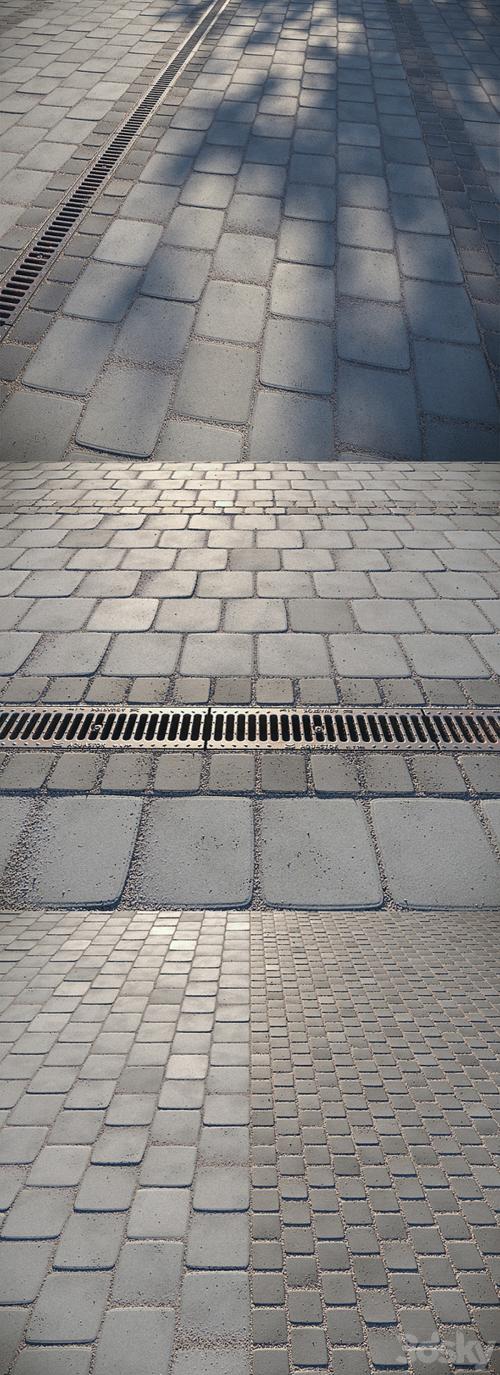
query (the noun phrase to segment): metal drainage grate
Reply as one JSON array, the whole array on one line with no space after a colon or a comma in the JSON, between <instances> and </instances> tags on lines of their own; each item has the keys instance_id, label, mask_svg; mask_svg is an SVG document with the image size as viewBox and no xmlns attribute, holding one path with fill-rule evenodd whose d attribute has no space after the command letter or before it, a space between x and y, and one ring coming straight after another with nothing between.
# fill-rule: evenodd
<instances>
[{"instance_id":1,"label":"metal drainage grate","mask_svg":"<svg viewBox=\"0 0 500 1375\"><path fill-rule=\"evenodd\" d=\"M237 749L416 750L492 750L500 747L500 713L416 711L332 711L197 709L153 708L95 709L56 707L48 711L43 708L0 712L0 743L1 747L30 748L40 747L170 749Z\"/></svg>"},{"instance_id":2,"label":"metal drainage grate","mask_svg":"<svg viewBox=\"0 0 500 1375\"><path fill-rule=\"evenodd\" d=\"M92 201L164 96L231 0L215 0L180 45L160 75L74 188L68 195L22 256L0 289L0 328L11 323L65 242Z\"/></svg>"}]
</instances>

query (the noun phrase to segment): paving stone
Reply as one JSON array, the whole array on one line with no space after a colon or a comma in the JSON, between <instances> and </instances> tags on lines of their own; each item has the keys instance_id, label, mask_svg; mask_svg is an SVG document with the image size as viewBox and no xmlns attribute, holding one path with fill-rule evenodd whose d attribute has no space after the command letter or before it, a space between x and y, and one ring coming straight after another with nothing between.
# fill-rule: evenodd
<instances>
[{"instance_id":1,"label":"paving stone","mask_svg":"<svg viewBox=\"0 0 500 1375\"><path fill-rule=\"evenodd\" d=\"M95 251L95 259L133 267L146 267L158 243L161 231L158 225L128 218L125 223L119 219L115 220L106 231Z\"/></svg>"},{"instance_id":2,"label":"paving stone","mask_svg":"<svg viewBox=\"0 0 500 1375\"><path fill-rule=\"evenodd\" d=\"M189 156L155 153L149 159L140 176L141 181L157 183L163 185L182 185L191 168L192 160Z\"/></svg>"},{"instance_id":3,"label":"paving stone","mask_svg":"<svg viewBox=\"0 0 500 1375\"><path fill-rule=\"evenodd\" d=\"M179 801L153 801L145 824L142 845L140 887L145 901L160 899L163 904L181 902L187 905L219 906L225 902L233 906L246 906L251 899L253 867L253 835L250 805L248 801L213 797Z\"/></svg>"},{"instance_id":4,"label":"paving stone","mask_svg":"<svg viewBox=\"0 0 500 1375\"><path fill-rule=\"evenodd\" d=\"M263 329L266 303L266 294L263 288L252 285L219 281L211 281L207 286L197 318L197 333L210 338L242 343L254 344L258 342Z\"/></svg>"},{"instance_id":5,"label":"paving stone","mask_svg":"<svg viewBox=\"0 0 500 1375\"><path fill-rule=\"evenodd\" d=\"M195 793L199 790L201 777L201 760L195 753L183 752L177 752L159 757L153 784L155 792L174 793Z\"/></svg>"},{"instance_id":6,"label":"paving stone","mask_svg":"<svg viewBox=\"0 0 500 1375\"><path fill-rule=\"evenodd\" d=\"M211 754L210 761L209 787L211 791L228 794L233 793L253 793L255 785L255 764L253 759L248 756L237 758L233 756L229 759L226 755Z\"/></svg>"},{"instance_id":7,"label":"paving stone","mask_svg":"<svg viewBox=\"0 0 500 1375\"><path fill-rule=\"evenodd\" d=\"M248 1219L240 1215L236 1216L211 1214L207 1216L198 1216L193 1219L189 1230L187 1252L187 1266L197 1269L239 1270L247 1268L249 1257Z\"/></svg>"},{"instance_id":8,"label":"paving stone","mask_svg":"<svg viewBox=\"0 0 500 1375\"><path fill-rule=\"evenodd\" d=\"M299 755L282 753L270 756L263 754L261 765L261 772L262 788L265 793L273 793L294 795L306 792L306 772L304 759Z\"/></svg>"},{"instance_id":9,"label":"paving stone","mask_svg":"<svg viewBox=\"0 0 500 1375\"><path fill-rule=\"evenodd\" d=\"M330 225L316 221L292 219L285 218L282 223L278 247L278 257L288 262L301 263L328 268L333 267L335 256L335 239Z\"/></svg>"},{"instance_id":10,"label":"paving stone","mask_svg":"<svg viewBox=\"0 0 500 1375\"><path fill-rule=\"evenodd\" d=\"M121 216L134 219L143 219L165 225L176 203L179 193L177 188L157 184L140 182L132 187L122 204L120 211Z\"/></svg>"},{"instance_id":11,"label":"paving stone","mask_svg":"<svg viewBox=\"0 0 500 1375\"><path fill-rule=\"evenodd\" d=\"M109 1284L102 1274L66 1273L51 1273L43 1285L28 1325L26 1336L28 1344L88 1343L95 1340L104 1314Z\"/></svg>"},{"instance_id":12,"label":"paving stone","mask_svg":"<svg viewBox=\"0 0 500 1375\"><path fill-rule=\"evenodd\" d=\"M180 1288L182 1268L182 1247L180 1243L169 1241L142 1242L127 1242L120 1252L114 1278L112 1294L114 1302L132 1304L164 1305L174 1303Z\"/></svg>"},{"instance_id":13,"label":"paving stone","mask_svg":"<svg viewBox=\"0 0 500 1375\"><path fill-rule=\"evenodd\" d=\"M356 634L335 634L328 637L334 662L339 673L362 677L409 676L409 667L394 636L383 634L360 633Z\"/></svg>"},{"instance_id":14,"label":"paving stone","mask_svg":"<svg viewBox=\"0 0 500 1375\"><path fill-rule=\"evenodd\" d=\"M189 636L182 654L181 665L182 671L188 674L206 673L212 676L218 675L249 674L252 668L252 647L250 639L243 633L218 632L213 634L194 633Z\"/></svg>"},{"instance_id":15,"label":"paving stone","mask_svg":"<svg viewBox=\"0 0 500 1375\"><path fill-rule=\"evenodd\" d=\"M329 330L326 326L291 320L270 320L266 327L260 373L261 381L267 385L285 388L289 391L325 394L330 394L333 389L333 349Z\"/></svg>"},{"instance_id":16,"label":"paving stone","mask_svg":"<svg viewBox=\"0 0 500 1375\"><path fill-rule=\"evenodd\" d=\"M54 1269L59 1270L111 1270L116 1263L123 1236L123 1222L121 1217L89 1214L73 1214L66 1224L54 1257Z\"/></svg>"},{"instance_id":17,"label":"paving stone","mask_svg":"<svg viewBox=\"0 0 500 1375\"><path fill-rule=\"evenodd\" d=\"M410 359L407 334L402 313L399 307L370 302L350 301L340 301L338 315L338 349L340 357L347 360L390 368L407 369L410 365Z\"/></svg>"},{"instance_id":18,"label":"paving stone","mask_svg":"<svg viewBox=\"0 0 500 1375\"><path fill-rule=\"evenodd\" d=\"M228 228L248 233L272 236L276 234L279 228L281 207L277 198L271 196L251 195L239 193L234 193L228 208L227 217Z\"/></svg>"},{"instance_id":19,"label":"paving stone","mask_svg":"<svg viewBox=\"0 0 500 1375\"><path fill-rule=\"evenodd\" d=\"M400 298L400 287L399 276L395 254L385 253L372 249L344 246L339 249L337 279L339 292L343 295L384 302L398 302Z\"/></svg>"},{"instance_id":20,"label":"paving stone","mask_svg":"<svg viewBox=\"0 0 500 1375\"><path fill-rule=\"evenodd\" d=\"M435 413L462 419L499 423L500 413L488 369L480 350L451 344L415 341L415 352L418 383L424 408ZM439 367L439 384L436 383L436 367Z\"/></svg>"},{"instance_id":21,"label":"paving stone","mask_svg":"<svg viewBox=\"0 0 500 1375\"><path fill-rule=\"evenodd\" d=\"M91 320L112 324L123 319L133 300L141 279L140 270L107 264L91 263L84 271L79 280L65 301L65 314Z\"/></svg>"},{"instance_id":22,"label":"paving stone","mask_svg":"<svg viewBox=\"0 0 500 1375\"><path fill-rule=\"evenodd\" d=\"M135 368L110 367L104 374L91 397L77 433L77 442L90 448L133 457L145 458L151 455L165 417L171 392L171 384L166 378Z\"/></svg>"},{"instance_id":23,"label":"paving stone","mask_svg":"<svg viewBox=\"0 0 500 1375\"><path fill-rule=\"evenodd\" d=\"M171 301L167 312L162 303L152 298L140 298L135 301L119 334L114 349L114 356L138 365L154 365L172 369L179 360L188 342L194 318L194 311L192 307ZM163 392L168 402L168 388Z\"/></svg>"},{"instance_id":24,"label":"paving stone","mask_svg":"<svg viewBox=\"0 0 500 1375\"><path fill-rule=\"evenodd\" d=\"M164 675L171 672L175 669L180 646L180 635L170 634L159 632L117 633L103 668L104 674L131 675L139 675L146 664L150 675ZM98 632L93 632L92 639L95 639ZM108 635L101 638L108 640Z\"/></svg>"},{"instance_id":25,"label":"paving stone","mask_svg":"<svg viewBox=\"0 0 500 1375\"><path fill-rule=\"evenodd\" d=\"M378 906L382 900L377 868L364 818L358 805L350 801L335 802L307 799L303 801L265 802L263 809L262 836L262 882L265 901L287 907L314 909L369 907Z\"/></svg>"},{"instance_id":26,"label":"paving stone","mask_svg":"<svg viewBox=\"0 0 500 1375\"><path fill-rule=\"evenodd\" d=\"M323 398L317 399L290 394L284 396L272 391L261 390L257 397L250 442L250 459L257 462L276 461L314 462L333 458L333 438L332 415L329 403Z\"/></svg>"},{"instance_id":27,"label":"paving stone","mask_svg":"<svg viewBox=\"0 0 500 1375\"><path fill-rule=\"evenodd\" d=\"M146 273L141 289L145 295L184 302L197 302L201 296L209 274L211 259L208 253L200 251L193 251L173 246L161 246L154 254Z\"/></svg>"},{"instance_id":28,"label":"paving stone","mask_svg":"<svg viewBox=\"0 0 500 1375\"><path fill-rule=\"evenodd\" d=\"M89 391L102 367L113 342L113 332L110 326L91 321L79 321L62 318L55 322L35 353L24 375L25 385L46 390L83 396Z\"/></svg>"},{"instance_id":29,"label":"paving stone","mask_svg":"<svg viewBox=\"0 0 500 1375\"><path fill-rule=\"evenodd\" d=\"M188 248L211 250L215 248L221 233L224 220L224 216L221 210L210 208L201 208L201 199L192 201L188 194L189 187L195 180L199 183L201 179L190 178L181 199L190 203L179 205L174 211L163 237L163 242ZM227 178L216 178L222 182L228 182Z\"/></svg>"},{"instance_id":30,"label":"paving stone","mask_svg":"<svg viewBox=\"0 0 500 1375\"><path fill-rule=\"evenodd\" d=\"M11 392L2 408L2 459L12 461L39 462L42 455L51 461L62 457L80 419L81 407L77 401L55 396L39 396L27 390Z\"/></svg>"},{"instance_id":31,"label":"paving stone","mask_svg":"<svg viewBox=\"0 0 500 1375\"><path fill-rule=\"evenodd\" d=\"M434 282L431 289L419 280L406 280L404 286L404 294L411 328L415 335L431 339L439 339L457 343L474 344L478 343L478 335L471 306L465 289L460 286Z\"/></svg>"},{"instance_id":32,"label":"paving stone","mask_svg":"<svg viewBox=\"0 0 500 1375\"><path fill-rule=\"evenodd\" d=\"M266 285L271 274L275 251L274 240L263 236L225 232L221 238L214 258L214 271L216 276L230 279L236 282L246 282Z\"/></svg>"},{"instance_id":33,"label":"paving stone","mask_svg":"<svg viewBox=\"0 0 500 1375\"><path fill-rule=\"evenodd\" d=\"M158 458L164 458L178 461L197 460L237 462L241 452L242 438L240 433L212 424L208 425L182 419L169 421L160 439L157 454Z\"/></svg>"},{"instance_id":34,"label":"paving stone","mask_svg":"<svg viewBox=\"0 0 500 1375\"><path fill-rule=\"evenodd\" d=\"M174 1189L140 1188L135 1197L130 1211L126 1235L131 1239L165 1240L182 1238L186 1230L189 1208L189 1192L185 1189Z\"/></svg>"},{"instance_id":35,"label":"paving stone","mask_svg":"<svg viewBox=\"0 0 500 1375\"><path fill-rule=\"evenodd\" d=\"M139 1366L144 1375L165 1375L169 1372L174 1332L174 1314L172 1310L152 1310L147 1307L110 1310L106 1315L96 1348L95 1363L96 1375L131 1375L135 1375Z\"/></svg>"},{"instance_id":36,"label":"paving stone","mask_svg":"<svg viewBox=\"0 0 500 1375\"><path fill-rule=\"evenodd\" d=\"M286 674L295 677L314 672L321 674L329 674L330 668L326 645L322 636L289 631L285 637L269 634L258 640L258 659L259 671L265 675Z\"/></svg>"},{"instance_id":37,"label":"paving stone","mask_svg":"<svg viewBox=\"0 0 500 1375\"><path fill-rule=\"evenodd\" d=\"M72 1209L72 1196L68 1189L31 1188L22 1190L9 1211L2 1230L3 1240L26 1241L42 1241L58 1238Z\"/></svg>"},{"instance_id":38,"label":"paving stone","mask_svg":"<svg viewBox=\"0 0 500 1375\"><path fill-rule=\"evenodd\" d=\"M421 448L415 393L411 379L388 372L358 367L345 363L339 365L338 382L338 432L341 442L354 444L363 449L398 458L416 458L420 456Z\"/></svg>"},{"instance_id":39,"label":"paving stone","mask_svg":"<svg viewBox=\"0 0 500 1375\"><path fill-rule=\"evenodd\" d=\"M407 764L403 759L371 755L367 755L363 762L363 770L366 788L368 792L374 795L412 795L414 791L411 776Z\"/></svg>"},{"instance_id":40,"label":"paving stone","mask_svg":"<svg viewBox=\"0 0 500 1375\"><path fill-rule=\"evenodd\" d=\"M327 268L291 263L278 263L274 272L271 291L271 309L274 313L304 319L327 321L333 319L334 305L334 290L333 273Z\"/></svg>"},{"instance_id":41,"label":"paving stone","mask_svg":"<svg viewBox=\"0 0 500 1375\"><path fill-rule=\"evenodd\" d=\"M435 235L399 233L397 237L400 261L405 276L440 282L462 282L462 275L454 247L449 239Z\"/></svg>"},{"instance_id":42,"label":"paving stone","mask_svg":"<svg viewBox=\"0 0 500 1375\"><path fill-rule=\"evenodd\" d=\"M248 1276L237 1272L215 1271L211 1274L195 1273L186 1275L182 1288L180 1322L180 1329L185 1337L198 1338L221 1339L227 1343L236 1340L243 1340L248 1336L250 1307Z\"/></svg>"},{"instance_id":43,"label":"paving stone","mask_svg":"<svg viewBox=\"0 0 500 1375\"><path fill-rule=\"evenodd\" d=\"M177 389L176 406L180 413L206 419L213 419L233 423L244 423L248 417L256 368L255 351L236 346L194 340L189 347L179 385Z\"/></svg>"},{"instance_id":44,"label":"paving stone","mask_svg":"<svg viewBox=\"0 0 500 1375\"><path fill-rule=\"evenodd\" d=\"M498 864L470 804L462 801L439 799L414 799L406 801L380 799L371 805L375 831L388 877L391 893L395 900L414 906L418 909L461 907L487 907L495 903L495 890L498 886Z\"/></svg>"},{"instance_id":45,"label":"paving stone","mask_svg":"<svg viewBox=\"0 0 500 1375\"><path fill-rule=\"evenodd\" d=\"M90 1354L88 1349L73 1348L71 1351L66 1347L62 1350L52 1346L32 1348L25 1347L18 1357L14 1369L16 1375L88 1375L90 1367Z\"/></svg>"},{"instance_id":46,"label":"paving stone","mask_svg":"<svg viewBox=\"0 0 500 1375\"><path fill-rule=\"evenodd\" d=\"M483 665L473 646L464 635L432 633L415 635L403 635L401 640L404 649L419 676L446 678L470 676L487 677L489 672Z\"/></svg>"},{"instance_id":47,"label":"paving stone","mask_svg":"<svg viewBox=\"0 0 500 1375\"><path fill-rule=\"evenodd\" d=\"M78 797L46 800L33 829L29 872L23 881L29 881L31 898L38 904L45 903L50 906L92 904L99 906L118 901L124 886L140 819L141 805L139 800Z\"/></svg>"},{"instance_id":48,"label":"paving stone","mask_svg":"<svg viewBox=\"0 0 500 1375\"><path fill-rule=\"evenodd\" d=\"M70 751L57 759L48 784L49 791L74 792L86 792L93 789L99 776L101 769L99 758L91 754L80 755L76 752Z\"/></svg>"},{"instance_id":49,"label":"paving stone","mask_svg":"<svg viewBox=\"0 0 500 1375\"><path fill-rule=\"evenodd\" d=\"M35 1302L49 1265L52 1248L48 1242L13 1242L1 1248L0 1261L1 1278L0 1291L0 1305L26 1305Z\"/></svg>"}]
</instances>

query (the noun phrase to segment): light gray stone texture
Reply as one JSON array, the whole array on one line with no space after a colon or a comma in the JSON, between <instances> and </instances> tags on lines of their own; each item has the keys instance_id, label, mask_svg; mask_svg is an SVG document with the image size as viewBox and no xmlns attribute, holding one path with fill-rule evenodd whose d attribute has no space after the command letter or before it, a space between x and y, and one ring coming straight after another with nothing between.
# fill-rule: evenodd
<instances>
[{"instance_id":1,"label":"light gray stone texture","mask_svg":"<svg viewBox=\"0 0 500 1375\"><path fill-rule=\"evenodd\" d=\"M358 907L378 907L383 899L376 861L367 825L359 804L349 801L326 801L307 798L302 800L264 802L262 825L262 884L265 901L297 909L352 909Z\"/></svg>"},{"instance_id":2,"label":"light gray stone texture","mask_svg":"<svg viewBox=\"0 0 500 1375\"><path fill-rule=\"evenodd\" d=\"M150 298L139 298L134 303L119 333L113 352L115 357L139 365L154 365L168 369L175 367L188 342L194 318L194 308L181 303L171 302L167 309L161 301ZM164 394L168 403L168 388Z\"/></svg>"},{"instance_id":3,"label":"light gray stone texture","mask_svg":"<svg viewBox=\"0 0 500 1375\"><path fill-rule=\"evenodd\" d=\"M379 799L372 804L373 823L391 893L395 900L418 909L436 909L494 907L497 901L500 868L480 823L469 802L444 799L419 799L407 801Z\"/></svg>"},{"instance_id":4,"label":"light gray stone texture","mask_svg":"<svg viewBox=\"0 0 500 1375\"><path fill-rule=\"evenodd\" d=\"M238 346L194 340L190 345L176 394L176 410L184 415L236 424L245 422L248 418L256 370L255 350Z\"/></svg>"},{"instance_id":5,"label":"light gray stone texture","mask_svg":"<svg viewBox=\"0 0 500 1375\"><path fill-rule=\"evenodd\" d=\"M137 269L98 263L91 263L84 271L80 279L67 298L64 307L66 314L90 320L111 324L122 320L133 301L141 279L141 272Z\"/></svg>"},{"instance_id":6,"label":"light gray stone texture","mask_svg":"<svg viewBox=\"0 0 500 1375\"><path fill-rule=\"evenodd\" d=\"M167 411L172 385L169 379L139 368L110 367L104 374L90 399L77 433L77 442L89 448L130 457L146 458L151 455Z\"/></svg>"},{"instance_id":7,"label":"light gray stone texture","mask_svg":"<svg viewBox=\"0 0 500 1375\"><path fill-rule=\"evenodd\" d=\"M119 900L125 883L141 814L141 802L134 799L96 797L48 799L39 815L32 834L32 848L27 878L31 900L37 904L79 906L83 904L108 905Z\"/></svg>"},{"instance_id":8,"label":"light gray stone texture","mask_svg":"<svg viewBox=\"0 0 500 1375\"><path fill-rule=\"evenodd\" d=\"M110 326L92 321L79 321L61 317L54 324L36 351L24 375L26 385L40 389L83 396L91 388L99 373L113 342L113 330Z\"/></svg>"},{"instance_id":9,"label":"light gray stone texture","mask_svg":"<svg viewBox=\"0 0 500 1375\"><path fill-rule=\"evenodd\" d=\"M251 899L253 878L253 831L251 805L243 799L201 798L191 800L153 801L145 822L141 845L140 874L138 880L143 900L147 903L159 901L163 905L179 903L195 907L246 906Z\"/></svg>"}]
</instances>

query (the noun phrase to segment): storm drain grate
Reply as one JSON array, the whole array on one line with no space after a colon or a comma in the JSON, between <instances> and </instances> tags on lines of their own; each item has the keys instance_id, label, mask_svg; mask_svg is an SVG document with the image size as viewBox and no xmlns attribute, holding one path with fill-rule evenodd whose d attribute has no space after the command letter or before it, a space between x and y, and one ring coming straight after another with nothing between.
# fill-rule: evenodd
<instances>
[{"instance_id":1,"label":"storm drain grate","mask_svg":"<svg viewBox=\"0 0 500 1375\"><path fill-rule=\"evenodd\" d=\"M74 188L30 245L0 289L0 328L10 324L38 283L92 201L168 90L223 11L228 7L230 0L214 0L202 17L180 45L160 75Z\"/></svg>"},{"instance_id":2,"label":"storm drain grate","mask_svg":"<svg viewBox=\"0 0 500 1375\"><path fill-rule=\"evenodd\" d=\"M173 707L112 709L56 708L46 711L42 708L0 712L0 746L22 748L42 747L164 749L227 749L426 750L492 750L500 747L500 713L416 711L361 711L351 710L322 711L189 708L177 710Z\"/></svg>"}]
</instances>

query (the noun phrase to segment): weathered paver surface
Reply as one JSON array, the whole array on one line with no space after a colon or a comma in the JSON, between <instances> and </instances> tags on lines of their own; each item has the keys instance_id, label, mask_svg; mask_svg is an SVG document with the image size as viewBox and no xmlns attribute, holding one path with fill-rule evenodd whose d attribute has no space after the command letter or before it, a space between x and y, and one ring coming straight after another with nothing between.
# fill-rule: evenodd
<instances>
[{"instance_id":1,"label":"weathered paver surface","mask_svg":"<svg viewBox=\"0 0 500 1375\"><path fill-rule=\"evenodd\" d=\"M420 0L386 0L382 4L232 0L122 161L0 345L3 457L32 462L95 453L142 459L229 461L321 461L351 456L405 460L494 460L500 449L499 372L498 220L499 48L492 5L442 5ZM109 0L79 7L78 18L62 0L54 0L13 23L13 6L6 6L0 99L0 265L6 269L154 78L202 11L195 4Z\"/></svg>"}]
</instances>

